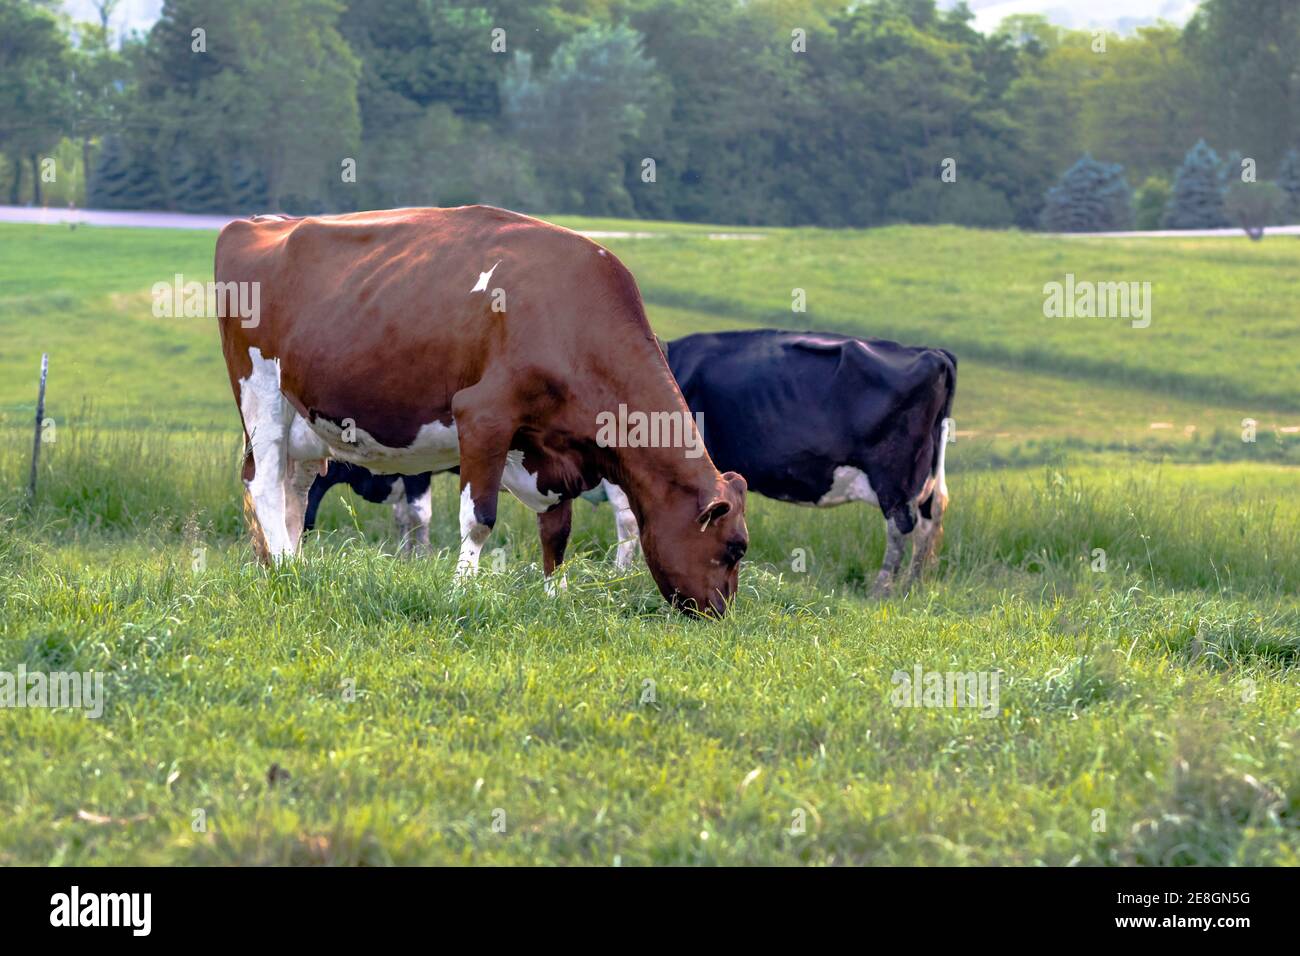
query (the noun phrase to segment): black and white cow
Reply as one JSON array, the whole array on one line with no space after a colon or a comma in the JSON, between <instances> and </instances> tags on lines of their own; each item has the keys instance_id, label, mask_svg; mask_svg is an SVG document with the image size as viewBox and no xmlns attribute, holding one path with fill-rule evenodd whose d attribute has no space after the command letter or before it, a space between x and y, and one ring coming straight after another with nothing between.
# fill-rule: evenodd
<instances>
[{"instance_id":1,"label":"black and white cow","mask_svg":"<svg viewBox=\"0 0 1300 956\"><path fill-rule=\"evenodd\" d=\"M304 521L305 530L313 529L318 508L324 496L333 485L345 483L359 496L370 502L392 504L402 551L406 553L427 552L429 548L429 526L431 515L431 472L412 475L375 474L360 466L331 459L326 473L317 476L310 487Z\"/></svg>"},{"instance_id":2,"label":"black and white cow","mask_svg":"<svg viewBox=\"0 0 1300 956\"><path fill-rule=\"evenodd\" d=\"M942 540L942 516L948 501L944 464L955 391L957 359L948 350L906 346L890 341L826 333L754 330L691 335L665 344L669 364L718 469L743 474L750 490L778 500L822 508L858 501L877 505L886 519L887 545L873 591L882 596L890 593L909 539L913 546L906 586L913 585ZM428 545L428 473L418 476L373 476L363 468L331 462L328 473L312 486L306 525L310 528L320 497L331 484L345 480L370 501L391 500L393 479L423 484L423 544ZM628 497L617 485L605 481L582 497L595 502L607 499L614 508L618 541L616 565L630 567L638 550L638 526Z\"/></svg>"},{"instance_id":3,"label":"black and white cow","mask_svg":"<svg viewBox=\"0 0 1300 956\"><path fill-rule=\"evenodd\" d=\"M829 333L752 330L696 334L672 341L666 347L669 365L699 426L708 452L719 469L743 474L751 491L782 501L825 508L858 500L877 505L886 519L887 545L874 590L880 596L890 593L909 537L914 547L906 586L912 586L942 539L941 519L948 500L944 466L956 380L956 357L944 349L906 347L894 342ZM605 491L615 509L620 542L617 561L625 567L635 554L636 522L620 489L606 484Z\"/></svg>"}]
</instances>

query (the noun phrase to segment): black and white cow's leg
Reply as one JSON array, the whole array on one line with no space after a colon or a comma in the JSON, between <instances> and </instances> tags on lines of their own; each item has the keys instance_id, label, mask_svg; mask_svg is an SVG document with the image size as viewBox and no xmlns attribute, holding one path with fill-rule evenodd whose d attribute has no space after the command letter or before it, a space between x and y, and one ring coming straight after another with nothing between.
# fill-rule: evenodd
<instances>
[{"instance_id":1,"label":"black and white cow's leg","mask_svg":"<svg viewBox=\"0 0 1300 956\"><path fill-rule=\"evenodd\" d=\"M920 580L927 564L937 551L942 539L942 517L947 501L946 489L943 494L937 489L919 506L917 526L914 535L913 552L904 589L908 591Z\"/></svg>"},{"instance_id":2,"label":"black and white cow's leg","mask_svg":"<svg viewBox=\"0 0 1300 956\"><path fill-rule=\"evenodd\" d=\"M310 492L316 479L322 471L323 460L297 460L290 456L287 465L288 475L285 484L285 518L286 530L293 552L297 552L306 524L306 514L308 509Z\"/></svg>"},{"instance_id":3,"label":"black and white cow's leg","mask_svg":"<svg viewBox=\"0 0 1300 956\"><path fill-rule=\"evenodd\" d=\"M564 500L550 509L538 514L538 522L547 592L553 595L557 587L562 590L567 588L567 578L562 574L557 586L553 580L554 572L563 562L571 530L572 508L572 500Z\"/></svg>"},{"instance_id":4,"label":"black and white cow's leg","mask_svg":"<svg viewBox=\"0 0 1300 956\"><path fill-rule=\"evenodd\" d=\"M942 519L949 499L945 471L946 448L952 420L946 418L941 421L937 444L937 457L934 471L922 492L917 512L918 519L912 558L906 585L908 591L919 581L927 564L937 551L943 539Z\"/></svg>"},{"instance_id":5,"label":"black and white cow's leg","mask_svg":"<svg viewBox=\"0 0 1300 956\"><path fill-rule=\"evenodd\" d=\"M398 477L394 481L394 487L390 497L394 516L395 528L398 540L397 552L403 556L408 556L413 548L412 535L415 524L414 516L409 506L402 478Z\"/></svg>"},{"instance_id":6,"label":"black and white cow's leg","mask_svg":"<svg viewBox=\"0 0 1300 956\"><path fill-rule=\"evenodd\" d=\"M886 522L886 546L882 563L872 590L872 596L879 598L888 597L892 592L894 579L898 572L902 562L906 539L906 535L899 527L895 517L890 517Z\"/></svg>"},{"instance_id":7,"label":"black and white cow's leg","mask_svg":"<svg viewBox=\"0 0 1300 956\"><path fill-rule=\"evenodd\" d=\"M404 490L401 499L394 504L394 512L403 553L408 555L427 554L429 550L429 528L431 517L431 490L426 482L422 491L411 488L412 478L404 478Z\"/></svg>"},{"instance_id":8,"label":"black and white cow's leg","mask_svg":"<svg viewBox=\"0 0 1300 956\"><path fill-rule=\"evenodd\" d=\"M630 568L639 549L639 529L627 495L620 487L608 481L603 481L606 496L614 510L616 531L618 542L615 563L618 569Z\"/></svg>"}]
</instances>

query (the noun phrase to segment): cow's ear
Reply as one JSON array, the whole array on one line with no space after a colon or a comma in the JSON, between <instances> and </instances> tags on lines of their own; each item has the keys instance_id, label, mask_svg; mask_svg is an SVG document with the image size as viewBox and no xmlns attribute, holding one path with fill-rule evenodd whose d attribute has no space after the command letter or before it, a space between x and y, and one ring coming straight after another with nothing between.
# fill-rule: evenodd
<instances>
[{"instance_id":1,"label":"cow's ear","mask_svg":"<svg viewBox=\"0 0 1300 956\"><path fill-rule=\"evenodd\" d=\"M701 526L700 531L707 530L710 523L723 517L731 511L731 503L722 497L715 497L702 509L697 517L697 521Z\"/></svg>"},{"instance_id":2,"label":"cow's ear","mask_svg":"<svg viewBox=\"0 0 1300 956\"><path fill-rule=\"evenodd\" d=\"M722 475L722 479L728 484L737 495L743 495L748 491L746 479L739 473L732 471L728 471Z\"/></svg>"}]
</instances>

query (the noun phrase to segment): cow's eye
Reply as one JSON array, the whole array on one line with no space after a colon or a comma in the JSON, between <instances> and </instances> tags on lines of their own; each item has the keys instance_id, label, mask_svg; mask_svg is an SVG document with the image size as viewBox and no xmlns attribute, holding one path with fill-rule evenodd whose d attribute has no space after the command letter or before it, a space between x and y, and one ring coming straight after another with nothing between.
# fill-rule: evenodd
<instances>
[{"instance_id":1,"label":"cow's eye","mask_svg":"<svg viewBox=\"0 0 1300 956\"><path fill-rule=\"evenodd\" d=\"M740 539L728 541L725 551L725 561L728 565L733 566L739 562L745 555L747 548L747 542Z\"/></svg>"}]
</instances>

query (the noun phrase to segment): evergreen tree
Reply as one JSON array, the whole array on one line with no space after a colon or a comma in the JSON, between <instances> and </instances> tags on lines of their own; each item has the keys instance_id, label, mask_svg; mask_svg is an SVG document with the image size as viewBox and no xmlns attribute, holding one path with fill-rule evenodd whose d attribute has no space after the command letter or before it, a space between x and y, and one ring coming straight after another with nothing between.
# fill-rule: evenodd
<instances>
[{"instance_id":1,"label":"evergreen tree","mask_svg":"<svg viewBox=\"0 0 1300 956\"><path fill-rule=\"evenodd\" d=\"M87 205L93 208L111 209L120 207L120 200L124 192L129 172L129 156L120 137L116 135L109 135L104 138L95 157L95 166L87 199Z\"/></svg>"},{"instance_id":2,"label":"evergreen tree","mask_svg":"<svg viewBox=\"0 0 1300 956\"><path fill-rule=\"evenodd\" d=\"M116 134L105 137L96 159L88 205L94 208L117 209L155 209L164 207L166 199L151 150L138 144L134 147Z\"/></svg>"},{"instance_id":3,"label":"evergreen tree","mask_svg":"<svg viewBox=\"0 0 1300 956\"><path fill-rule=\"evenodd\" d=\"M1085 153L1062 177L1058 185L1048 190L1041 223L1046 230L1062 232L1085 232L1130 229L1133 224L1132 192L1119 164L1100 163Z\"/></svg>"},{"instance_id":4,"label":"evergreen tree","mask_svg":"<svg viewBox=\"0 0 1300 956\"><path fill-rule=\"evenodd\" d=\"M225 211L229 204L224 193L223 185L211 167L210 161L206 161L198 157L193 150L182 146L174 151L166 164L166 180L169 208L186 212L200 213Z\"/></svg>"},{"instance_id":5,"label":"evergreen tree","mask_svg":"<svg viewBox=\"0 0 1300 956\"><path fill-rule=\"evenodd\" d=\"M1172 196L1166 213L1165 224L1168 228L1185 229L1223 228L1229 225L1224 209L1222 166L1216 152L1202 139L1197 142L1187 154L1177 173Z\"/></svg>"},{"instance_id":6,"label":"evergreen tree","mask_svg":"<svg viewBox=\"0 0 1300 956\"><path fill-rule=\"evenodd\" d=\"M243 156L237 155L231 162L227 180L228 184L227 193L229 200L227 211L244 216L254 215L270 211L265 177L256 165Z\"/></svg>"}]
</instances>

